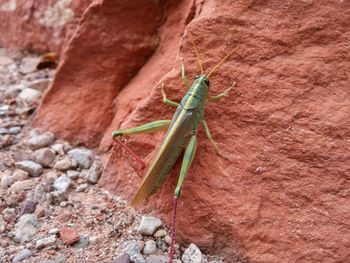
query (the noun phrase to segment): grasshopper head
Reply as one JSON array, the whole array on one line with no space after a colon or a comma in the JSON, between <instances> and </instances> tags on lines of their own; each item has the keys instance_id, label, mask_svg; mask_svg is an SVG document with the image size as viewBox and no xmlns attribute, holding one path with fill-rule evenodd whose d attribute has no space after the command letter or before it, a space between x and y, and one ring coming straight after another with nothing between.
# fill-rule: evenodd
<instances>
[{"instance_id":1,"label":"grasshopper head","mask_svg":"<svg viewBox=\"0 0 350 263\"><path fill-rule=\"evenodd\" d=\"M210 82L207 76L205 75L197 75L195 78L196 81L201 82L202 85L207 88L208 91L210 87Z\"/></svg>"}]
</instances>

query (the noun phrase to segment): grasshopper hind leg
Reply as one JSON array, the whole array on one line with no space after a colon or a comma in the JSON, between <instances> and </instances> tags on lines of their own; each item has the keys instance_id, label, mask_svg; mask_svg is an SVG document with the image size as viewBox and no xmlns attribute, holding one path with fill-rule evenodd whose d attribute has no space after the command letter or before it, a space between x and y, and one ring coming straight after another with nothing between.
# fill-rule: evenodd
<instances>
[{"instance_id":1,"label":"grasshopper hind leg","mask_svg":"<svg viewBox=\"0 0 350 263\"><path fill-rule=\"evenodd\" d=\"M194 132L186 148L181 168L180 174L173 198L173 216L172 221L171 238L171 242L169 250L169 259L168 263L171 263L173 258L175 242L176 230L176 217L177 201L181 194L181 191L184 179L190 167L195 155L197 144L197 136L196 132Z\"/></svg>"},{"instance_id":2,"label":"grasshopper hind leg","mask_svg":"<svg viewBox=\"0 0 350 263\"><path fill-rule=\"evenodd\" d=\"M122 130L115 130L111 133L115 141L121 146L132 156L134 160L138 161L141 165L143 170L145 166L145 162L138 156L124 143L118 138L125 135L130 135L146 133L151 133L168 129L169 125L170 127L171 120L157 120L159 121L154 121L143 125L128 129Z\"/></svg>"}]
</instances>

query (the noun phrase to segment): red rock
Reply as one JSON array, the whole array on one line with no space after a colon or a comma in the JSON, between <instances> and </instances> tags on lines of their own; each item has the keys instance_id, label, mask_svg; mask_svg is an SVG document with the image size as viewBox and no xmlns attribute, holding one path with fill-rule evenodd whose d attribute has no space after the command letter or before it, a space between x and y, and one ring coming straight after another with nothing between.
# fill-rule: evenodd
<instances>
[{"instance_id":1,"label":"red rock","mask_svg":"<svg viewBox=\"0 0 350 263\"><path fill-rule=\"evenodd\" d=\"M80 237L73 228L63 227L59 229L60 238L64 244L69 245L70 245L78 241L79 241Z\"/></svg>"},{"instance_id":2,"label":"red rock","mask_svg":"<svg viewBox=\"0 0 350 263\"><path fill-rule=\"evenodd\" d=\"M74 32L78 20L84 10L93 0L64 1L66 0L50 1L18 0L16 1L0 0L0 33L0 44L8 48L15 49L26 49L39 52L53 51L60 52Z\"/></svg>"},{"instance_id":3,"label":"red rock","mask_svg":"<svg viewBox=\"0 0 350 263\"><path fill-rule=\"evenodd\" d=\"M71 213L64 212L66 213L63 213L59 215L57 216L59 217L57 217L60 222L64 223L69 221L70 219L71 221L72 215Z\"/></svg>"},{"instance_id":4,"label":"red rock","mask_svg":"<svg viewBox=\"0 0 350 263\"><path fill-rule=\"evenodd\" d=\"M78 30L67 49L53 84L46 93L35 120L35 124L73 142L96 146L105 154L106 167L99 183L113 192L128 198L132 197L142 179L135 171L137 164L117 146L112 147L111 130L135 126L157 119L170 118L174 109L162 104L159 84L164 81L169 99L179 101L186 91L180 80L179 57L183 57L190 80L199 72L191 44L191 38L197 43L206 72L236 45L240 48L211 77L211 95L215 94L230 86L233 81L237 81L237 87L228 98L206 107L206 119L214 137L227 159L218 156L204 134L203 129L199 129L197 153L185 183L178 207L178 241L183 242L194 242L202 248L226 256L229 262L242 259L251 262L345 262L348 256L350 221L348 210L349 189L350 111L348 82L350 66L347 56L349 52L350 3L346 1L246 1L184 1L165 6L154 1L147 2L102 0L88 9ZM142 205L143 210L159 215L169 223L171 216L171 200L180 166L179 161L167 181L150 200ZM140 156L150 163L162 138L161 134L138 135L127 140L128 145Z\"/></svg>"}]
</instances>

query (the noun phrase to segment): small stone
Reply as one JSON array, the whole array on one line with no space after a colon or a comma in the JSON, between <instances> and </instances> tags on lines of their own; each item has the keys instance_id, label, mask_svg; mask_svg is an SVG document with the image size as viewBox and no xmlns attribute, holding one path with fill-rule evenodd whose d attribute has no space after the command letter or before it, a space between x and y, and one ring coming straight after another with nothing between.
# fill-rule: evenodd
<instances>
[{"instance_id":1,"label":"small stone","mask_svg":"<svg viewBox=\"0 0 350 263\"><path fill-rule=\"evenodd\" d=\"M169 262L167 260L167 256L159 255L152 255L146 258L146 263L165 263ZM175 263L174 260L171 262Z\"/></svg>"},{"instance_id":2,"label":"small stone","mask_svg":"<svg viewBox=\"0 0 350 263\"><path fill-rule=\"evenodd\" d=\"M20 133L21 129L22 128L18 126L14 126L14 127L9 128L9 133L15 135L19 133Z\"/></svg>"},{"instance_id":3,"label":"small stone","mask_svg":"<svg viewBox=\"0 0 350 263\"><path fill-rule=\"evenodd\" d=\"M41 91L41 92L45 91L48 86L49 86L52 81L52 79L47 79L47 78L45 79L39 79L35 80L30 83L29 84L29 88L35 89Z\"/></svg>"},{"instance_id":4,"label":"small stone","mask_svg":"<svg viewBox=\"0 0 350 263\"><path fill-rule=\"evenodd\" d=\"M16 181L22 181L28 179L28 177L29 173L20 169L15 169L13 173L13 177L14 177Z\"/></svg>"},{"instance_id":5,"label":"small stone","mask_svg":"<svg viewBox=\"0 0 350 263\"><path fill-rule=\"evenodd\" d=\"M169 246L171 242L171 238L170 235L167 235L164 237L164 240Z\"/></svg>"},{"instance_id":6,"label":"small stone","mask_svg":"<svg viewBox=\"0 0 350 263\"><path fill-rule=\"evenodd\" d=\"M89 245L90 241L89 240L89 236L87 235L82 235L79 240L79 241L74 244L73 247L78 249L79 248L83 248Z\"/></svg>"},{"instance_id":7,"label":"small stone","mask_svg":"<svg viewBox=\"0 0 350 263\"><path fill-rule=\"evenodd\" d=\"M2 66L3 67L14 63L14 60L10 57L1 55L0 58L0 66Z\"/></svg>"},{"instance_id":8,"label":"small stone","mask_svg":"<svg viewBox=\"0 0 350 263\"><path fill-rule=\"evenodd\" d=\"M145 235L153 235L153 234L157 228L161 226L162 223L160 219L155 217L149 216L142 216L140 224L138 228L137 232L142 234Z\"/></svg>"},{"instance_id":9,"label":"small stone","mask_svg":"<svg viewBox=\"0 0 350 263\"><path fill-rule=\"evenodd\" d=\"M52 144L55 139L54 134L50 133L51 132L46 132L46 133L39 135L33 137L29 139L28 144L29 147L33 150L34 150L48 146Z\"/></svg>"},{"instance_id":10,"label":"small stone","mask_svg":"<svg viewBox=\"0 0 350 263\"><path fill-rule=\"evenodd\" d=\"M13 208L8 207L6 208L2 211L4 221L7 223L9 223L13 222L16 218L16 210Z\"/></svg>"},{"instance_id":11,"label":"small stone","mask_svg":"<svg viewBox=\"0 0 350 263\"><path fill-rule=\"evenodd\" d=\"M51 237L44 238L37 240L35 248L38 249L39 249L49 246L54 245L56 242L56 237L54 236L49 236Z\"/></svg>"},{"instance_id":12,"label":"small stone","mask_svg":"<svg viewBox=\"0 0 350 263\"><path fill-rule=\"evenodd\" d=\"M143 254L148 255L150 255L155 254L157 249L156 244L154 240L149 240L145 242L145 245L143 249Z\"/></svg>"},{"instance_id":13,"label":"small stone","mask_svg":"<svg viewBox=\"0 0 350 263\"><path fill-rule=\"evenodd\" d=\"M211 260L207 263L225 263L220 259L213 259L215 260ZM238 262L238 261L237 260L237 262Z\"/></svg>"},{"instance_id":14,"label":"small stone","mask_svg":"<svg viewBox=\"0 0 350 263\"><path fill-rule=\"evenodd\" d=\"M19 220L16 224L14 233L15 235L14 239L19 242L25 242L30 241L32 237L36 234L37 230L38 222L37 217L33 214L26 214L21 216Z\"/></svg>"},{"instance_id":15,"label":"small stone","mask_svg":"<svg viewBox=\"0 0 350 263\"><path fill-rule=\"evenodd\" d=\"M41 165L32 161L26 160L27 161L22 161L18 162L15 164L17 168L21 169L28 172L31 176L35 177L39 176L42 172L43 170Z\"/></svg>"},{"instance_id":16,"label":"small stone","mask_svg":"<svg viewBox=\"0 0 350 263\"><path fill-rule=\"evenodd\" d=\"M39 91L31 88L26 88L20 92L16 98L24 101L29 104L36 102L39 100L42 94L43 93Z\"/></svg>"},{"instance_id":17,"label":"small stone","mask_svg":"<svg viewBox=\"0 0 350 263\"><path fill-rule=\"evenodd\" d=\"M201 252L197 246L195 244L191 243L187 249L184 252L181 259L182 259L183 263L201 263L203 259L203 256Z\"/></svg>"},{"instance_id":18,"label":"small stone","mask_svg":"<svg viewBox=\"0 0 350 263\"><path fill-rule=\"evenodd\" d=\"M34 212L36 208L37 202L34 201L30 199L26 199L23 204L22 207L21 211L21 215L34 213Z\"/></svg>"},{"instance_id":19,"label":"small stone","mask_svg":"<svg viewBox=\"0 0 350 263\"><path fill-rule=\"evenodd\" d=\"M35 211L34 214L39 218L43 217L48 214L48 212L47 205L39 203L37 206Z\"/></svg>"},{"instance_id":20,"label":"small stone","mask_svg":"<svg viewBox=\"0 0 350 263\"><path fill-rule=\"evenodd\" d=\"M61 156L63 156L65 153L64 149L64 145L59 143L60 144L53 144L51 147L55 152Z\"/></svg>"},{"instance_id":21,"label":"small stone","mask_svg":"<svg viewBox=\"0 0 350 263\"><path fill-rule=\"evenodd\" d=\"M4 219L2 215L0 213L0 234L4 232L6 229L7 224Z\"/></svg>"},{"instance_id":22,"label":"small stone","mask_svg":"<svg viewBox=\"0 0 350 263\"><path fill-rule=\"evenodd\" d=\"M88 184L80 184L82 185L78 185L76 188L76 192L82 192L86 189L88 188Z\"/></svg>"},{"instance_id":23,"label":"small stone","mask_svg":"<svg viewBox=\"0 0 350 263\"><path fill-rule=\"evenodd\" d=\"M0 115L7 115L9 113L10 107L9 105L2 105L4 106L0 106Z\"/></svg>"},{"instance_id":24,"label":"small stone","mask_svg":"<svg viewBox=\"0 0 350 263\"><path fill-rule=\"evenodd\" d=\"M1 179L0 186L5 189L12 185L12 184L14 181L14 177L10 175L6 174L5 173Z\"/></svg>"},{"instance_id":25,"label":"small stone","mask_svg":"<svg viewBox=\"0 0 350 263\"><path fill-rule=\"evenodd\" d=\"M59 170L64 171L68 170L71 166L71 162L69 158L70 157L63 157L65 158L56 161L54 167L54 168Z\"/></svg>"},{"instance_id":26,"label":"small stone","mask_svg":"<svg viewBox=\"0 0 350 263\"><path fill-rule=\"evenodd\" d=\"M111 261L110 263L130 263L130 255L125 253L125 254L120 255L119 257Z\"/></svg>"},{"instance_id":27,"label":"small stone","mask_svg":"<svg viewBox=\"0 0 350 263\"><path fill-rule=\"evenodd\" d=\"M141 254L140 251L140 249L137 242L133 241L127 241L123 243L122 246L124 252L130 255L130 260L135 263L145 263L145 259L144 258Z\"/></svg>"},{"instance_id":28,"label":"small stone","mask_svg":"<svg viewBox=\"0 0 350 263\"><path fill-rule=\"evenodd\" d=\"M21 191L29 190L33 188L35 184L35 181L32 179L27 179L29 180L18 181L14 183L13 183L9 189L10 192L17 193Z\"/></svg>"},{"instance_id":29,"label":"small stone","mask_svg":"<svg viewBox=\"0 0 350 263\"><path fill-rule=\"evenodd\" d=\"M0 135L4 135L9 133L9 130L5 128L0 127Z\"/></svg>"},{"instance_id":30,"label":"small stone","mask_svg":"<svg viewBox=\"0 0 350 263\"><path fill-rule=\"evenodd\" d=\"M24 89L27 88L27 85L21 84L17 84L19 85L13 85L8 87L4 93L4 97L8 99L15 98L16 98L19 93Z\"/></svg>"},{"instance_id":31,"label":"small stone","mask_svg":"<svg viewBox=\"0 0 350 263\"><path fill-rule=\"evenodd\" d=\"M58 252L55 258L54 263L66 263L67 261L67 259L65 255L61 253Z\"/></svg>"},{"instance_id":32,"label":"small stone","mask_svg":"<svg viewBox=\"0 0 350 263\"><path fill-rule=\"evenodd\" d=\"M80 240L80 236L76 233L74 229L66 227L63 227L59 229L60 238L64 244L69 245L70 245Z\"/></svg>"},{"instance_id":33,"label":"small stone","mask_svg":"<svg viewBox=\"0 0 350 263\"><path fill-rule=\"evenodd\" d=\"M68 203L67 201L64 201L60 202L59 206L60 204L60 207L65 207L69 204Z\"/></svg>"},{"instance_id":34,"label":"small stone","mask_svg":"<svg viewBox=\"0 0 350 263\"><path fill-rule=\"evenodd\" d=\"M72 170L68 170L66 173L69 178L73 180L77 179L79 177L80 173L79 171Z\"/></svg>"},{"instance_id":35,"label":"small stone","mask_svg":"<svg viewBox=\"0 0 350 263\"><path fill-rule=\"evenodd\" d=\"M54 151L49 148L42 148L40 149L35 151L34 154L35 161L44 166L44 167L48 167L53 161L55 159L55 155Z\"/></svg>"},{"instance_id":36,"label":"small stone","mask_svg":"<svg viewBox=\"0 0 350 263\"><path fill-rule=\"evenodd\" d=\"M159 238L165 237L167 235L167 231L163 230L165 229L161 229L157 231L156 232L154 235L154 237Z\"/></svg>"},{"instance_id":37,"label":"small stone","mask_svg":"<svg viewBox=\"0 0 350 263\"><path fill-rule=\"evenodd\" d=\"M90 168L91 164L92 165L94 158L93 152L85 148L76 148L69 151L68 152L69 157L74 160L76 160L79 166L80 167L86 169Z\"/></svg>"},{"instance_id":38,"label":"small stone","mask_svg":"<svg viewBox=\"0 0 350 263\"><path fill-rule=\"evenodd\" d=\"M33 256L33 252L27 248L23 249L16 254L12 260L12 263L14 263L22 261L27 258L31 256Z\"/></svg>"},{"instance_id":39,"label":"small stone","mask_svg":"<svg viewBox=\"0 0 350 263\"><path fill-rule=\"evenodd\" d=\"M57 228L53 228L49 230L48 233L50 235L54 235L54 236L58 234L59 233L59 229Z\"/></svg>"},{"instance_id":40,"label":"small stone","mask_svg":"<svg viewBox=\"0 0 350 263\"><path fill-rule=\"evenodd\" d=\"M103 168L103 167L100 161L96 160L97 161L94 161L92 165L88 171L86 175L86 178L87 182L94 184L96 184L98 181L102 172Z\"/></svg>"},{"instance_id":41,"label":"small stone","mask_svg":"<svg viewBox=\"0 0 350 263\"><path fill-rule=\"evenodd\" d=\"M70 187L71 183L72 182L70 178L65 175L62 175L56 179L54 183L54 187L57 191L57 192L61 193L65 193L68 189Z\"/></svg>"},{"instance_id":42,"label":"small stone","mask_svg":"<svg viewBox=\"0 0 350 263\"><path fill-rule=\"evenodd\" d=\"M36 67L39 62L40 62L40 58L38 57L26 57L22 59L21 66L20 64L19 71L23 74L27 74L36 71Z\"/></svg>"}]
</instances>

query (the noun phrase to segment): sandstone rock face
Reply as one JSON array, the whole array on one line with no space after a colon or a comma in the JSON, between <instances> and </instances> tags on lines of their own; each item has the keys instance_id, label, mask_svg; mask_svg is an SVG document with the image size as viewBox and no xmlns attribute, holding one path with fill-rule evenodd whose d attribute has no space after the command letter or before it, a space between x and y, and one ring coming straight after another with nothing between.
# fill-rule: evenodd
<instances>
[{"instance_id":1,"label":"sandstone rock face","mask_svg":"<svg viewBox=\"0 0 350 263\"><path fill-rule=\"evenodd\" d=\"M23 49L40 52L55 51L60 52L74 32L78 20L84 10L93 0L64 0L46 1L24 0L0 0L0 45L13 49Z\"/></svg>"},{"instance_id":2,"label":"sandstone rock face","mask_svg":"<svg viewBox=\"0 0 350 263\"><path fill-rule=\"evenodd\" d=\"M46 93L36 119L36 125L50 130L74 143L98 146L105 158L105 169L100 180L101 185L127 198L132 198L144 174L137 173L137 164L125 152L112 142L110 133L114 129L131 127L158 119L170 119L174 109L161 103L160 83L164 82L168 97L178 102L186 91L180 79L179 57L183 57L190 81L199 72L191 42L195 40L200 50L204 68L207 73L224 55L238 45L238 50L211 77L211 95L218 94L237 80L237 88L225 99L216 104L207 104L206 119L214 137L226 158L218 156L206 138L203 128L199 130L197 154L187 177L178 206L178 232L180 242L194 242L202 249L213 250L226 256L228 261L240 260L246 262L346 262L350 244L349 176L350 172L350 136L349 47L350 5L347 1L238 1L221 0L164 2L160 1L122 1L103 0L94 2L85 13L82 21L64 56L53 84ZM163 186L142 207L145 211L153 213L170 223L172 204L171 200L180 166L179 162ZM163 135L157 133L127 138L127 144L149 163L154 156Z\"/></svg>"}]
</instances>

